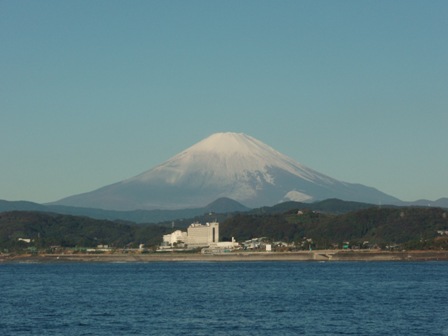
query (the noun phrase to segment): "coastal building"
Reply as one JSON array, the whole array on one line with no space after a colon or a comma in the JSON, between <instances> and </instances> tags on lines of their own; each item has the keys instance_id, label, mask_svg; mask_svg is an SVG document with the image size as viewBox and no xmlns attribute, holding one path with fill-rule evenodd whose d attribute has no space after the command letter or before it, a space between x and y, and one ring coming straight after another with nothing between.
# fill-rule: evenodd
<instances>
[{"instance_id":1,"label":"coastal building","mask_svg":"<svg viewBox=\"0 0 448 336\"><path fill-rule=\"evenodd\" d=\"M165 250L170 249L174 247L185 247L189 248L208 247L219 243L219 223L217 222L205 223L207 224L193 223L187 228L187 232L177 230L169 234L163 235L163 241L160 247L161 250Z\"/></svg>"},{"instance_id":2,"label":"coastal building","mask_svg":"<svg viewBox=\"0 0 448 336\"><path fill-rule=\"evenodd\" d=\"M240 249L240 246L238 242L237 243L234 237L232 237L232 241L220 242L210 244L210 246L206 248L203 248L201 251L202 254L211 254L224 253L232 251L238 249Z\"/></svg>"},{"instance_id":3,"label":"coastal building","mask_svg":"<svg viewBox=\"0 0 448 336\"><path fill-rule=\"evenodd\" d=\"M173 247L176 243L176 245L180 243L186 243L187 241L187 232L182 232L181 230L177 230L170 234L163 235L163 246Z\"/></svg>"},{"instance_id":4,"label":"coastal building","mask_svg":"<svg viewBox=\"0 0 448 336\"><path fill-rule=\"evenodd\" d=\"M265 237L260 237L258 238L253 238L242 243L242 245L245 250L264 249L266 244L267 238Z\"/></svg>"},{"instance_id":5,"label":"coastal building","mask_svg":"<svg viewBox=\"0 0 448 336\"><path fill-rule=\"evenodd\" d=\"M187 230L187 244L190 248L211 246L211 244L218 243L219 239L219 222L213 222L211 223L206 223L205 225L198 223L194 223L189 226Z\"/></svg>"}]
</instances>

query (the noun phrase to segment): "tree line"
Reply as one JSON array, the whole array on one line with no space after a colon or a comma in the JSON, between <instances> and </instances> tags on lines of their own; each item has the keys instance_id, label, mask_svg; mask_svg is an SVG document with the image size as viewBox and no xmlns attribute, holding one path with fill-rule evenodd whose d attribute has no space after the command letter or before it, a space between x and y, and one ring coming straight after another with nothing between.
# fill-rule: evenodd
<instances>
[{"instance_id":1,"label":"tree line","mask_svg":"<svg viewBox=\"0 0 448 336\"><path fill-rule=\"evenodd\" d=\"M369 246L377 246L383 248L396 245L408 249L448 249L448 217L446 209L436 208L403 207L385 208L371 207L342 214L322 212L304 208L289 209L284 212L263 212L259 211L244 213L217 215L220 222L220 241L230 240L233 236L240 242L258 237L264 237L271 241L282 241L300 246L304 240L311 241L314 248L326 248L341 247L345 242L354 247L365 247L365 242L369 242ZM100 220L84 217L40 212L22 211L0 212L0 250L25 248L31 246L40 249L53 246L70 247L94 247L101 245L119 248L127 247L135 248L142 244L148 247L160 245L163 235L178 229L185 230L185 227L196 219L179 221L174 226L167 224L138 224L120 221Z\"/></svg>"}]
</instances>

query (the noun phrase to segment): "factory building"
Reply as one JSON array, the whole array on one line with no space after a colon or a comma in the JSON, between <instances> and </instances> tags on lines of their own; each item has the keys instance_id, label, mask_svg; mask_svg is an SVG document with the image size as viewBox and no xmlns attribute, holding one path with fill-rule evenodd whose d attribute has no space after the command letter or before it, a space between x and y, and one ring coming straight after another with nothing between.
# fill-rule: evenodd
<instances>
[{"instance_id":1,"label":"factory building","mask_svg":"<svg viewBox=\"0 0 448 336\"><path fill-rule=\"evenodd\" d=\"M163 245L165 246L172 247L176 244L182 243L186 243L187 241L187 232L183 232L179 230L177 230L170 234L163 235Z\"/></svg>"},{"instance_id":2,"label":"factory building","mask_svg":"<svg viewBox=\"0 0 448 336\"><path fill-rule=\"evenodd\" d=\"M163 241L160 247L161 250L165 250L170 249L174 247L185 247L189 248L207 247L211 245L216 245L219 241L219 222L211 222L204 225L199 223L194 223L189 226L186 232L181 231L177 230L169 234L163 235Z\"/></svg>"},{"instance_id":3,"label":"factory building","mask_svg":"<svg viewBox=\"0 0 448 336\"><path fill-rule=\"evenodd\" d=\"M202 247L209 246L218 242L219 240L219 222L213 222L211 223L206 223L205 225L197 223L194 223L189 226L187 230L187 244L189 248Z\"/></svg>"}]
</instances>

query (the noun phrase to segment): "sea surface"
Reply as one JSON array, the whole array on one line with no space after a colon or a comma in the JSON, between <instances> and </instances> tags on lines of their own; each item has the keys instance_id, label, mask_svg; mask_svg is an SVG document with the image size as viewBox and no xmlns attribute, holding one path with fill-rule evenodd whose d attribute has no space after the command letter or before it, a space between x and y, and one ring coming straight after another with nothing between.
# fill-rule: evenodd
<instances>
[{"instance_id":1,"label":"sea surface","mask_svg":"<svg viewBox=\"0 0 448 336\"><path fill-rule=\"evenodd\" d=\"M153 263L84 263L0 264L0 335L257 335L448 335L448 262L233 262L157 262Z\"/></svg>"}]
</instances>

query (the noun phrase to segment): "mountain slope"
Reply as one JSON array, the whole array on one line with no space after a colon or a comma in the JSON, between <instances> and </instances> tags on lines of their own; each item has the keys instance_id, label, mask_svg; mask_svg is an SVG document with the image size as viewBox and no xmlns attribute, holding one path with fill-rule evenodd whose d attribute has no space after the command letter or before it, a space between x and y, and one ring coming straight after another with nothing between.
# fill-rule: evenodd
<instances>
[{"instance_id":1,"label":"mountain slope","mask_svg":"<svg viewBox=\"0 0 448 336\"><path fill-rule=\"evenodd\" d=\"M18 210L27 211L47 211L47 208L43 205L38 204L36 203L25 201L14 201L0 200L0 212L9 211L14 211Z\"/></svg>"},{"instance_id":2,"label":"mountain slope","mask_svg":"<svg viewBox=\"0 0 448 336\"><path fill-rule=\"evenodd\" d=\"M194 145L158 166L137 176L99 189L88 193L72 196L58 201L53 204L120 210L149 209L176 209L202 206L222 197L231 198L249 207L256 207L275 204L281 201L291 200L298 201L313 201L334 198L372 203L398 203L398 199L366 186L341 182L302 165L254 138L244 134L234 133L216 133Z\"/></svg>"},{"instance_id":3,"label":"mountain slope","mask_svg":"<svg viewBox=\"0 0 448 336\"><path fill-rule=\"evenodd\" d=\"M36 203L19 201L8 201L0 200L0 213L14 211L35 211L61 214L77 216L85 216L96 219L115 220L120 220L138 223L157 223L187 218L192 218L210 213L217 214L231 213L248 211L250 209L235 201L227 198L221 198L209 204L204 207L172 210L143 210L123 211L109 210L80 207L75 207L60 205L41 205Z\"/></svg>"},{"instance_id":4,"label":"mountain slope","mask_svg":"<svg viewBox=\"0 0 448 336\"><path fill-rule=\"evenodd\" d=\"M0 213L0 250L7 249L24 249L28 247L43 248L48 248L51 246L74 247L95 247L99 244L106 244L112 247L137 247L142 243L148 246L152 246L160 244L163 235L171 231L172 228L155 225L138 225L118 223L106 220L100 220L84 217L28 211L16 211L12 212L4 212ZM20 238L27 238L33 241L28 244L18 240Z\"/></svg>"}]
</instances>

